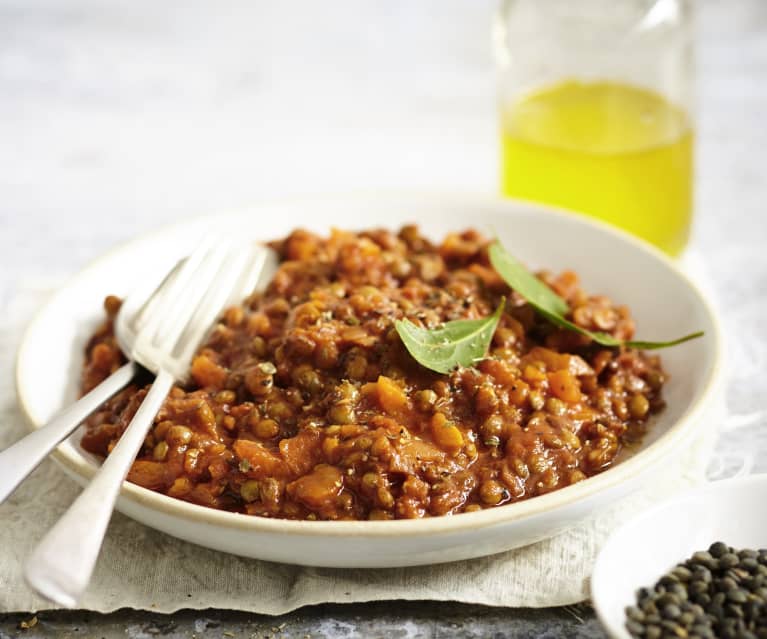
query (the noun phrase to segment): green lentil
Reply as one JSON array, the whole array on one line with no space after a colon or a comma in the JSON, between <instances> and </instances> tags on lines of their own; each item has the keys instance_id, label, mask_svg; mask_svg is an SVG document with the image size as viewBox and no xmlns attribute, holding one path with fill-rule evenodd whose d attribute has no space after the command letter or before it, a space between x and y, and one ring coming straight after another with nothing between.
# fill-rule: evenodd
<instances>
[{"instance_id":1,"label":"green lentil","mask_svg":"<svg viewBox=\"0 0 767 639\"><path fill-rule=\"evenodd\" d=\"M637 605L627 607L625 627L633 637L645 639L687 638L692 639L767 639L767 551L748 549L737 551L722 542L714 542L708 550L695 552L690 558L662 576L652 588L642 588L637 591Z\"/></svg>"}]
</instances>

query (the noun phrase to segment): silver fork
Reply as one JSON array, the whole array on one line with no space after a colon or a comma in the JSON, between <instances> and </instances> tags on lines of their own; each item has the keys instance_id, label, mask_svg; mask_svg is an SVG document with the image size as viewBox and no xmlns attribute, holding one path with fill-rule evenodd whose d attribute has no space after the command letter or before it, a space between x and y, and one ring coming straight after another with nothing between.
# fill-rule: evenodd
<instances>
[{"instance_id":1,"label":"silver fork","mask_svg":"<svg viewBox=\"0 0 767 639\"><path fill-rule=\"evenodd\" d=\"M125 354L156 374L155 380L129 425L95 477L33 551L25 565L24 574L29 585L40 594L62 606L73 607L87 588L119 491L157 413L174 383L186 377L191 359L210 326L226 304L251 291L276 268L276 255L269 248L252 246L235 251L220 247L190 256L167 285L164 295L155 297L145 308L134 314L130 306L118 314L114 330L121 348L132 347Z\"/></svg>"},{"instance_id":2,"label":"silver fork","mask_svg":"<svg viewBox=\"0 0 767 639\"><path fill-rule=\"evenodd\" d=\"M94 411L117 392L129 384L137 372L137 364L130 360L81 398L60 412L47 423L0 452L0 505L39 464ZM185 261L181 260L160 280L148 278L141 285L134 288L126 299L120 313L123 320L131 314L132 323L138 324L138 314L164 294Z\"/></svg>"},{"instance_id":3,"label":"silver fork","mask_svg":"<svg viewBox=\"0 0 767 639\"><path fill-rule=\"evenodd\" d=\"M0 505L41 462L92 413L107 400L130 383L137 373L137 364L131 359L85 395L56 415L47 423L0 452ZM122 327L120 333L124 335L120 345L124 353L130 353L136 334L148 315L147 310L155 306L174 281L186 259L181 259L162 277L145 277L127 296L117 318ZM202 254L214 245L215 237L207 235L196 250L196 254ZM159 268L160 276L164 271Z\"/></svg>"}]
</instances>

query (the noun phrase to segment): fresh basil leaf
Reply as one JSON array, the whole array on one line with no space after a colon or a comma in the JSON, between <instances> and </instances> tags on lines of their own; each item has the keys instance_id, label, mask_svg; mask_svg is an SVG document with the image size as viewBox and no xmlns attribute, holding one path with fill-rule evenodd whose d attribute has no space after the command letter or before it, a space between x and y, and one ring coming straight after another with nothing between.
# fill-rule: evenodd
<instances>
[{"instance_id":1,"label":"fresh basil leaf","mask_svg":"<svg viewBox=\"0 0 767 639\"><path fill-rule=\"evenodd\" d=\"M624 345L630 347L643 350L654 350L672 346L704 336L704 331L697 331L670 341L655 341L633 340L623 342Z\"/></svg>"},{"instance_id":2,"label":"fresh basil leaf","mask_svg":"<svg viewBox=\"0 0 767 639\"><path fill-rule=\"evenodd\" d=\"M526 269L523 264L505 250L498 240L489 247L489 255L492 266L511 288L522 296L535 308L549 313L556 316L563 316L569 312L568 303L537 277Z\"/></svg>"},{"instance_id":3,"label":"fresh basil leaf","mask_svg":"<svg viewBox=\"0 0 767 639\"><path fill-rule=\"evenodd\" d=\"M660 342L637 340L624 341L616 338L609 334L599 331L590 331L579 326L562 317L554 315L540 309L536 309L543 315L553 323L561 327L581 334L587 336L601 345L612 347L624 346L644 350L655 350L679 344L703 336L704 332L702 331L695 332L673 340Z\"/></svg>"},{"instance_id":4,"label":"fresh basil leaf","mask_svg":"<svg viewBox=\"0 0 767 639\"><path fill-rule=\"evenodd\" d=\"M505 299L502 299L496 311L491 315L482 319L450 321L435 329L427 329L419 327L407 319L395 321L395 327L405 347L415 360L423 366L436 372L446 374L458 366L469 366L484 358L505 306Z\"/></svg>"},{"instance_id":5,"label":"fresh basil leaf","mask_svg":"<svg viewBox=\"0 0 767 639\"><path fill-rule=\"evenodd\" d=\"M654 350L679 344L703 336L703 331L695 332L673 340L659 342L638 340L634 341L623 341L603 332L590 331L579 326L564 317L569 311L568 304L542 281L529 271L503 248L499 241L494 241L488 251L490 260L493 267L509 286L519 294L542 315L555 325L589 337L598 344L611 347L623 346L646 350Z\"/></svg>"}]
</instances>

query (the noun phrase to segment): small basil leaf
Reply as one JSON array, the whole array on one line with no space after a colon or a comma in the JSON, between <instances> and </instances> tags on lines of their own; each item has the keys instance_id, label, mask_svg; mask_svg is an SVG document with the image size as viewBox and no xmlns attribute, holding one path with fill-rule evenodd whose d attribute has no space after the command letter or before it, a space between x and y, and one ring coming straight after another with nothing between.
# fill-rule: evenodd
<instances>
[{"instance_id":1,"label":"small basil leaf","mask_svg":"<svg viewBox=\"0 0 767 639\"><path fill-rule=\"evenodd\" d=\"M672 346L704 336L704 331L697 331L670 341L651 341L637 340L625 341L623 345L630 347L643 350L654 350Z\"/></svg>"},{"instance_id":2,"label":"small basil leaf","mask_svg":"<svg viewBox=\"0 0 767 639\"><path fill-rule=\"evenodd\" d=\"M395 327L405 347L415 360L423 366L436 372L446 374L458 366L469 366L484 358L505 306L505 299L502 299L496 311L491 315L482 319L450 321L435 329L424 329L406 319L395 321Z\"/></svg>"},{"instance_id":3,"label":"small basil leaf","mask_svg":"<svg viewBox=\"0 0 767 639\"><path fill-rule=\"evenodd\" d=\"M556 325L589 337L598 344L610 347L615 347L624 346L644 350L653 350L673 346L703 336L704 332L698 331L670 341L656 342L651 341L635 340L625 341L618 339L607 333L599 331L590 331L579 326L562 317L554 315L540 309L537 309L540 313Z\"/></svg>"},{"instance_id":4,"label":"small basil leaf","mask_svg":"<svg viewBox=\"0 0 767 639\"><path fill-rule=\"evenodd\" d=\"M530 272L515 258L505 250L499 242L495 241L489 248L489 256L492 266L511 288L522 296L535 308L557 316L564 316L569 310L567 302L558 295L540 279Z\"/></svg>"},{"instance_id":5,"label":"small basil leaf","mask_svg":"<svg viewBox=\"0 0 767 639\"><path fill-rule=\"evenodd\" d=\"M651 350L672 346L700 337L704 334L701 330L673 340L659 342L636 340L638 341L623 341L603 332L588 331L563 317L570 311L567 303L543 282L529 271L503 248L499 241L495 241L488 249L490 261L496 271L512 289L518 293L542 315L555 325L587 336L597 343L609 347L623 346L640 349Z\"/></svg>"}]
</instances>

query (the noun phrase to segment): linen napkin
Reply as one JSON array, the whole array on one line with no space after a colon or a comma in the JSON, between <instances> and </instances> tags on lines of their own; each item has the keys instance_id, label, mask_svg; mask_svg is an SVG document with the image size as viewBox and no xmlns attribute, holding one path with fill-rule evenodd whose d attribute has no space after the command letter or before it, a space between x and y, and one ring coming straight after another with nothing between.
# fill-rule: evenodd
<instances>
[{"instance_id":1,"label":"linen napkin","mask_svg":"<svg viewBox=\"0 0 767 639\"><path fill-rule=\"evenodd\" d=\"M181 609L224 608L267 614L281 614L306 605L381 600L442 600L510 607L544 607L572 604L588 598L588 580L594 559L611 530L637 511L680 489L702 480L717 433L713 428L701 430L683 458L639 492L615 504L594 518L552 539L490 557L425 567L378 569L333 569L300 567L247 559L198 547L153 530L115 512L90 586L80 607L106 613L124 607L165 612ZM22 579L22 564L34 546L76 496L80 488L52 462L46 460L0 509L0 612L24 611L34 612L55 607L30 591ZM27 282L6 293L6 311L0 334L0 448L7 446L27 431L16 404L12 368L23 327L52 289L51 282Z\"/></svg>"}]
</instances>

